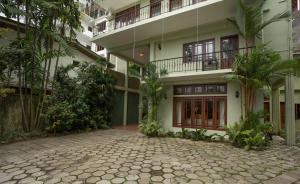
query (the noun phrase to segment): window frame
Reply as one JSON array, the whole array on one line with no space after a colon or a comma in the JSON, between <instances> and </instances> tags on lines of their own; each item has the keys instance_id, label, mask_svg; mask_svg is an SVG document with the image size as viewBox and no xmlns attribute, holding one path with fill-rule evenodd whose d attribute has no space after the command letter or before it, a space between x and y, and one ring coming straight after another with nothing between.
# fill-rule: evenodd
<instances>
[{"instance_id":1,"label":"window frame","mask_svg":"<svg viewBox=\"0 0 300 184\"><path fill-rule=\"evenodd\" d=\"M226 51L227 50L223 50L223 41L226 39L234 38L236 41L236 49L232 50L232 51L236 50L238 54L239 50L239 35L237 34L233 35L230 35L221 37L220 40L220 55L221 69L226 69L230 68L234 61L234 58L236 57L228 58L225 60L225 58L223 58L224 51L225 53ZM225 62L227 63L224 63Z\"/></svg>"},{"instance_id":2,"label":"window frame","mask_svg":"<svg viewBox=\"0 0 300 184\"><path fill-rule=\"evenodd\" d=\"M103 32L107 29L106 28L107 21L104 21L102 22L98 24L97 23L97 28L98 32Z\"/></svg>"},{"instance_id":3,"label":"window frame","mask_svg":"<svg viewBox=\"0 0 300 184\"><path fill-rule=\"evenodd\" d=\"M207 54L211 54L215 55L215 38L210 38L212 39L207 39L199 41L193 42L191 42L183 44L183 63L189 63L196 62L195 55L196 57L195 53L195 49L197 44L201 44L205 43L206 46L208 42L212 42L213 44L213 52L203 52L204 50L204 46L202 49L202 55ZM192 46L192 58L193 59L189 60L189 56L186 56L185 53L186 50L184 49L188 46Z\"/></svg>"},{"instance_id":4,"label":"window frame","mask_svg":"<svg viewBox=\"0 0 300 184\"><path fill-rule=\"evenodd\" d=\"M170 0L169 3L169 10L170 12L173 11L177 10L183 7L183 0ZM178 8L174 8L175 3L181 4Z\"/></svg>"},{"instance_id":5,"label":"window frame","mask_svg":"<svg viewBox=\"0 0 300 184\"><path fill-rule=\"evenodd\" d=\"M162 9L161 11L162 5L162 0L150 0L150 18L161 15L162 13Z\"/></svg>"},{"instance_id":6,"label":"window frame","mask_svg":"<svg viewBox=\"0 0 300 184\"><path fill-rule=\"evenodd\" d=\"M127 26L136 22L136 18L137 20L140 16L140 4L131 7L119 12L115 14L115 29L120 28ZM132 15L135 15L135 18L133 18L134 16Z\"/></svg>"},{"instance_id":7,"label":"window frame","mask_svg":"<svg viewBox=\"0 0 300 184\"><path fill-rule=\"evenodd\" d=\"M182 128L189 128L198 129L200 128L210 130L223 130L226 128L227 124L227 96L188 96L186 97L174 97L173 100L173 118L172 123L173 127ZM224 123L223 127L218 126L218 118L217 101L221 99L221 100L224 100ZM213 107L212 118L212 126L208 126L207 112L206 101L208 100L212 100ZM200 121L201 119L200 125L196 125L197 121L197 117L195 111L196 104L197 102L201 102L201 114ZM187 102L191 103L191 114L190 123L187 123L185 117L187 112L186 103ZM181 101L181 118L180 122L177 122L177 103Z\"/></svg>"},{"instance_id":8,"label":"window frame","mask_svg":"<svg viewBox=\"0 0 300 184\"><path fill-rule=\"evenodd\" d=\"M104 47L100 45L95 45L97 46L96 49L97 53L99 51L103 51L105 48Z\"/></svg>"}]
</instances>

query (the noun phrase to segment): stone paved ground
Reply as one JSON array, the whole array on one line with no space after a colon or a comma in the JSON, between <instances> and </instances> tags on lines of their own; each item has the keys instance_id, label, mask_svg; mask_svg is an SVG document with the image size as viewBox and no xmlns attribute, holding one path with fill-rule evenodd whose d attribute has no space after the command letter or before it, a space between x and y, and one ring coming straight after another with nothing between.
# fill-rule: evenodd
<instances>
[{"instance_id":1,"label":"stone paved ground","mask_svg":"<svg viewBox=\"0 0 300 184\"><path fill-rule=\"evenodd\" d=\"M0 183L97 183L101 184L112 183L193 183L197 184L206 183L234 184L251 183L261 183L291 171L294 172L295 179L300 176L300 172L293 171L300 169L300 148L289 148L283 145L278 144L274 145L266 151L261 152L247 151L234 148L229 145L218 143L194 142L186 140L171 138L147 138L137 133L124 130L107 130L89 133L50 138L46 138L17 143L8 145L0 146ZM270 183L280 183L281 180L277 180ZM296 183L298 181L294 180L292 182Z\"/></svg>"}]
</instances>

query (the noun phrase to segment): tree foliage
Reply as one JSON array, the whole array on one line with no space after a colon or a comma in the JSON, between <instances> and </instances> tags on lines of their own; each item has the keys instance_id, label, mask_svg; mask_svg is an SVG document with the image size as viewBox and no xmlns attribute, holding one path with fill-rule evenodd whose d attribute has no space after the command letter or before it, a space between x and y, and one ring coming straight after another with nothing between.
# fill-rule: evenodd
<instances>
[{"instance_id":1,"label":"tree foliage","mask_svg":"<svg viewBox=\"0 0 300 184\"><path fill-rule=\"evenodd\" d=\"M263 19L263 6L265 2L266 1L251 1L251 3L246 3L245 0L237 0L237 4L238 4L235 17L233 19L231 18L228 19L236 28L239 32L241 36L245 39L246 48L247 48L253 44L254 44L254 40L257 36L257 38L261 38L261 31L270 24L290 17L290 12L286 11L275 15L269 19L265 20L261 20Z\"/></svg>"},{"instance_id":2,"label":"tree foliage","mask_svg":"<svg viewBox=\"0 0 300 184\"><path fill-rule=\"evenodd\" d=\"M59 57L71 54L68 44L69 41L73 41L76 37L76 30L81 30L80 15L80 11L77 3L72 0L4 0L0 4L0 12L4 14L6 18L14 18L16 20L16 39L7 47L0 49L0 55L4 55L0 58L1 78L5 78L6 82L5 85L10 86L13 74L17 77L17 82L19 90L20 104L22 111L22 122L24 131L30 131L41 126L41 115L44 109L45 96L50 88L51 79L50 72L51 67L55 65L54 79L58 65ZM33 102L36 94L38 97L37 104Z\"/></svg>"},{"instance_id":3,"label":"tree foliage","mask_svg":"<svg viewBox=\"0 0 300 184\"><path fill-rule=\"evenodd\" d=\"M58 69L57 77L55 82L54 93L48 100L47 117L49 121L48 130L52 132L66 132L83 130L104 128L108 126L110 122L113 107L114 87L115 81L109 71L96 64L89 64L85 63L78 66L70 65L66 67L62 67ZM70 76L70 73L74 73L77 77Z\"/></svg>"},{"instance_id":4,"label":"tree foliage","mask_svg":"<svg viewBox=\"0 0 300 184\"><path fill-rule=\"evenodd\" d=\"M284 80L287 75L296 75L300 68L300 62L292 60L282 60L279 54L273 50L269 49L264 45L259 45L253 49L248 55L238 55L235 59L235 61L232 68L233 72L232 74L227 74L224 78L230 81L235 81L239 82L244 89L245 112L248 113L253 112L254 108L256 93L258 89L264 90L264 88L270 89L274 87L277 83Z\"/></svg>"}]
</instances>

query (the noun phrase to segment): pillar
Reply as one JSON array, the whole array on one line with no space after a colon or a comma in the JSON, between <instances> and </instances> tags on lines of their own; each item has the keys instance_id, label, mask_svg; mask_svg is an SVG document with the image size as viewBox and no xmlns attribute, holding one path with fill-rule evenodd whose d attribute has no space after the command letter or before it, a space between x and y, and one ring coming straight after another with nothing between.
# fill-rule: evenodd
<instances>
[{"instance_id":1,"label":"pillar","mask_svg":"<svg viewBox=\"0 0 300 184\"><path fill-rule=\"evenodd\" d=\"M123 111L124 109L123 114L123 125L126 126L127 124L127 116L128 100L128 61L126 61L125 74L125 78L124 76L125 82L125 84L124 89L125 87L124 96L124 106Z\"/></svg>"},{"instance_id":2,"label":"pillar","mask_svg":"<svg viewBox=\"0 0 300 184\"><path fill-rule=\"evenodd\" d=\"M143 106L143 95L140 89L139 98L139 124L142 120ZM140 67L140 88L142 84L142 73L143 69L144 68Z\"/></svg>"},{"instance_id":3,"label":"pillar","mask_svg":"<svg viewBox=\"0 0 300 184\"><path fill-rule=\"evenodd\" d=\"M285 112L286 134L286 141L288 146L292 146L296 144L296 138L295 119L295 113L294 94L294 77L290 75L291 76L287 76L285 82Z\"/></svg>"},{"instance_id":4,"label":"pillar","mask_svg":"<svg viewBox=\"0 0 300 184\"><path fill-rule=\"evenodd\" d=\"M278 89L272 89L272 92L270 102L270 113L271 121L273 124L274 133L279 133L281 120L280 117L280 90Z\"/></svg>"}]
</instances>

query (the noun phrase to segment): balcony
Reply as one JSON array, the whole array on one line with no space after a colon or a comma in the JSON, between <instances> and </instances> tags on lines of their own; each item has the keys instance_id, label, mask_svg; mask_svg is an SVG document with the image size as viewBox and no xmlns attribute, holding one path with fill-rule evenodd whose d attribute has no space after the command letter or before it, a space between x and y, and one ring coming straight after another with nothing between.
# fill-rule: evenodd
<instances>
[{"instance_id":1,"label":"balcony","mask_svg":"<svg viewBox=\"0 0 300 184\"><path fill-rule=\"evenodd\" d=\"M235 13L236 1L234 0L157 0L153 0L152 3L145 6L140 5L134 6L124 11L118 13L113 16L108 17L109 21L107 25L108 29L106 33L101 32L97 33L93 39L94 43L102 45L110 50L130 44L134 42L140 42L157 37L161 36L163 32L165 35L188 29L209 24L226 20L229 17L233 17Z\"/></svg>"},{"instance_id":2,"label":"balcony","mask_svg":"<svg viewBox=\"0 0 300 184\"><path fill-rule=\"evenodd\" d=\"M226 71L230 70L233 63L234 63L234 59L237 54L242 54L246 52L246 48L241 48L238 50L229 50L217 52L205 53L206 54L193 55L185 57L168 58L168 59L152 61L153 64L155 65L158 72L164 70L165 70L170 74L178 73L195 72L203 72L212 73L211 71L226 70ZM248 48L248 51L251 51L251 48Z\"/></svg>"},{"instance_id":3,"label":"balcony","mask_svg":"<svg viewBox=\"0 0 300 184\"><path fill-rule=\"evenodd\" d=\"M210 1L208 0L153 0L153 2L148 5L141 7L138 5L127 10L116 14L116 15L113 20L109 22L109 31L121 28L141 21L144 20L148 19L171 12L190 6L207 1Z\"/></svg>"}]
</instances>

